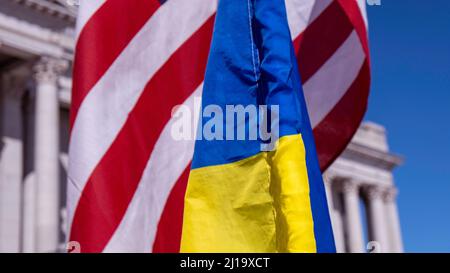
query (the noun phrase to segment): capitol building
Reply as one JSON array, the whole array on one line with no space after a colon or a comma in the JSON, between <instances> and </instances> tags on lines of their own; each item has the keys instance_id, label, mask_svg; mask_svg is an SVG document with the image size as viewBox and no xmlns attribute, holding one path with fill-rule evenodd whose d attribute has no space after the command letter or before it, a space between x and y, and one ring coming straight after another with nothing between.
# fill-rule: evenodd
<instances>
[{"instance_id":1,"label":"capitol building","mask_svg":"<svg viewBox=\"0 0 450 273\"><path fill-rule=\"evenodd\" d=\"M76 17L76 8L69 5L75 1L55 0L2 0L0 4L0 252L39 252L43 249L52 249L56 252L64 251L65 233L66 174L68 164L69 114L71 83L71 64L74 48L73 34ZM372 122L364 122L344 152L324 174L332 223L338 252L403 252L402 238L396 201L397 191L391 171L402 163L402 158L389 152L385 128Z\"/></svg>"}]
</instances>

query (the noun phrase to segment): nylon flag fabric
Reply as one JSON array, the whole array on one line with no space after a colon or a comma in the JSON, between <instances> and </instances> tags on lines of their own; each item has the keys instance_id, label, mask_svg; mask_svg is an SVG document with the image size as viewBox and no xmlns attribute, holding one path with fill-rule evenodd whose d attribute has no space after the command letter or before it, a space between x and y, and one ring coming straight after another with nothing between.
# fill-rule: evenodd
<instances>
[{"instance_id":1,"label":"nylon flag fabric","mask_svg":"<svg viewBox=\"0 0 450 273\"><path fill-rule=\"evenodd\" d=\"M181 248L185 200L187 184L193 158L195 139L175 140L170 133L182 109L187 107L193 112L201 112L195 100L202 96L203 85L217 9L217 0L81 0L78 12L71 107L67 206L68 240L78 243L82 252L179 252ZM319 163L322 170L326 169L343 150L359 126L366 108L370 79L365 0L285 0L290 31L293 40L306 102L316 144ZM272 153L257 158L249 157L255 150L245 149L232 163L247 159L251 161L245 167L270 160L278 162L301 155L301 145L296 154ZM279 150L293 142L302 143L306 153L311 141L303 131L301 136L289 133L298 139L280 138L278 144ZM317 222L315 187L311 185L310 212L301 213L305 217ZM192 174L203 167L227 164L195 157ZM284 250L314 251L312 242L307 249L290 245L286 239L278 238L285 244ZM321 236L315 238L315 251L328 251L323 247ZM183 247L189 247L189 237L183 236ZM276 104L277 96L264 103ZM319 171L307 169L309 177ZM311 226L303 231L312 235ZM252 187L238 189L253 191ZM255 166L255 177L260 174ZM264 245L273 246L273 240Z\"/></svg>"},{"instance_id":2,"label":"nylon flag fabric","mask_svg":"<svg viewBox=\"0 0 450 273\"><path fill-rule=\"evenodd\" d=\"M335 252L335 248L324 188L315 148L314 140L300 81L296 58L288 25L284 0L220 0L217 13L214 32L205 79L202 101L204 113L214 105L217 110L238 106L244 109L245 120L237 121L238 112L226 113L226 118L213 122L222 114L218 111L201 118L201 128L207 128L208 123L214 123L214 136L208 137L208 130L202 130L202 137L197 140L186 194L181 248L182 252ZM272 139L250 138L250 131L262 126L267 121ZM270 111L266 114L251 115L251 109L259 109L263 105ZM263 151L269 142L277 141L271 151ZM244 133L239 141L235 137L241 126Z\"/></svg>"}]
</instances>

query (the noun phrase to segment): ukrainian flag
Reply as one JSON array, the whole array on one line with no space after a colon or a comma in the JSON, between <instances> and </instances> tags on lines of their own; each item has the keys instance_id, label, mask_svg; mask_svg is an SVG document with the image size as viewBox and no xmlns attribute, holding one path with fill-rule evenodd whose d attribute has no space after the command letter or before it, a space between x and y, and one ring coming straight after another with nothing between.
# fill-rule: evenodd
<instances>
[{"instance_id":1,"label":"ukrainian flag","mask_svg":"<svg viewBox=\"0 0 450 273\"><path fill-rule=\"evenodd\" d=\"M314 140L306 106L288 24L284 0L220 0L217 15L202 97L202 113L185 200L181 252L335 252L335 248L322 177L315 148ZM239 123L227 113L222 120L218 118L217 108L222 109L235 105L252 106L258 110L258 119L251 118L250 111L245 112L245 124ZM251 137L256 122L259 126L267 120L275 146L267 152L268 140L259 135L256 139ZM267 115L260 115L263 104L269 109ZM207 128L214 133L213 137L202 134ZM245 139L239 139L238 135L245 132Z\"/></svg>"}]
</instances>

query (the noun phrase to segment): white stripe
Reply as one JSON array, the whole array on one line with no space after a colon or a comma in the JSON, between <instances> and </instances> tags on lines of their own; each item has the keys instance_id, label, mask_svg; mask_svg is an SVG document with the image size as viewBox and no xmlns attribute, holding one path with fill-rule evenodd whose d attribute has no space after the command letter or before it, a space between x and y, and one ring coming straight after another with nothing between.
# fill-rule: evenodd
<instances>
[{"instance_id":1,"label":"white stripe","mask_svg":"<svg viewBox=\"0 0 450 273\"><path fill-rule=\"evenodd\" d=\"M81 31L92 16L103 4L106 0L81 0L80 2L80 6L78 11L76 27L76 39L77 41Z\"/></svg>"},{"instance_id":2,"label":"white stripe","mask_svg":"<svg viewBox=\"0 0 450 273\"><path fill-rule=\"evenodd\" d=\"M353 31L347 39L328 61L321 67L319 71L310 78L304 85L305 98L307 103L312 126L313 128L318 125L335 106L345 94L358 75L365 59L365 54L356 31Z\"/></svg>"},{"instance_id":3,"label":"white stripe","mask_svg":"<svg viewBox=\"0 0 450 273\"><path fill-rule=\"evenodd\" d=\"M166 125L157 142L151 156L145 169L141 180L134 196L120 224L104 251L107 252L150 252L154 242L159 221L165 205L172 188L192 159L194 148L194 140L184 140L176 141L171 134L171 128L178 118L172 118ZM203 84L201 84L189 98L182 104L190 108L191 113L198 113L200 109ZM195 124L193 128L197 128L197 123L198 119L191 117Z\"/></svg>"},{"instance_id":4,"label":"white stripe","mask_svg":"<svg viewBox=\"0 0 450 273\"><path fill-rule=\"evenodd\" d=\"M74 209L79 199L82 190L92 172L108 149L125 123L129 113L133 108L145 86L150 79L175 51L216 11L216 1L192 0L188 1L182 0L171 0L158 9L152 17L144 26L85 98L80 108L73 127L69 149L70 157L68 178L69 182L68 196L69 226L71 225Z\"/></svg>"},{"instance_id":5,"label":"white stripe","mask_svg":"<svg viewBox=\"0 0 450 273\"><path fill-rule=\"evenodd\" d=\"M294 39L301 33L305 30L307 26L317 18L332 2L332 0L286 0L287 15L292 37Z\"/></svg>"}]
</instances>

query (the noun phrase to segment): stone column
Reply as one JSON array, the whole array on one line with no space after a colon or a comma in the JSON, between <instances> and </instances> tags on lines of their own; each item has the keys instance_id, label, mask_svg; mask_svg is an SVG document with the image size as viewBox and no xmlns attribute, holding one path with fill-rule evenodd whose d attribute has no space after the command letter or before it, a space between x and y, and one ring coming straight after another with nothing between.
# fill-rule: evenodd
<instances>
[{"instance_id":1,"label":"stone column","mask_svg":"<svg viewBox=\"0 0 450 273\"><path fill-rule=\"evenodd\" d=\"M389 251L392 252L399 253L403 252L403 246L401 232L400 224L397 206L396 201L397 191L395 188L391 188L386 192L385 197L385 210L388 221L387 222L387 227L389 243Z\"/></svg>"},{"instance_id":2,"label":"stone column","mask_svg":"<svg viewBox=\"0 0 450 273\"><path fill-rule=\"evenodd\" d=\"M34 131L35 125L35 85L31 76L29 76L27 82L29 92L23 103L24 125L24 138L25 142L24 153L24 170L23 193L23 242L22 251L26 253L32 253L36 251L35 243L36 203L36 184L34 160L35 140L35 135Z\"/></svg>"},{"instance_id":3,"label":"stone column","mask_svg":"<svg viewBox=\"0 0 450 273\"><path fill-rule=\"evenodd\" d=\"M323 177L324 184L326 192L327 202L330 212L330 214L333 207L332 185L331 186L333 179L329 174L324 174Z\"/></svg>"},{"instance_id":4,"label":"stone column","mask_svg":"<svg viewBox=\"0 0 450 273\"><path fill-rule=\"evenodd\" d=\"M387 252L389 249L387 235L386 225L386 221L383 197L384 193L382 187L373 186L369 186L365 190L367 201L368 210L369 226L371 241L374 241L378 243L379 248L376 252Z\"/></svg>"},{"instance_id":5,"label":"stone column","mask_svg":"<svg viewBox=\"0 0 450 273\"><path fill-rule=\"evenodd\" d=\"M66 63L62 61L47 57L43 57L35 66L36 94L35 153L35 164L37 188L36 203L36 234L35 241L36 251L41 252L54 252L58 249L59 231L59 154L59 108L57 83L58 75L66 69Z\"/></svg>"},{"instance_id":6,"label":"stone column","mask_svg":"<svg viewBox=\"0 0 450 273\"><path fill-rule=\"evenodd\" d=\"M34 253L36 250L35 242L36 234L35 224L36 222L36 209L35 211L36 203L36 187L35 172L29 174L24 178L23 191L23 233L23 241L22 252L27 253Z\"/></svg>"},{"instance_id":7,"label":"stone column","mask_svg":"<svg viewBox=\"0 0 450 273\"><path fill-rule=\"evenodd\" d=\"M363 232L360 212L359 205L359 198L358 185L354 181L348 180L342 184L342 189L344 202L345 218L345 222L346 230L349 252L354 253L360 253L365 252L363 236Z\"/></svg>"},{"instance_id":8,"label":"stone column","mask_svg":"<svg viewBox=\"0 0 450 273\"><path fill-rule=\"evenodd\" d=\"M341 213L340 209L335 205L339 203L338 197L340 196L335 196L335 192L333 190L333 185L335 178L327 172L324 176L324 181L326 192L329 211L332 224L334 238L337 252L341 253L345 252L345 245L342 224L341 217Z\"/></svg>"},{"instance_id":9,"label":"stone column","mask_svg":"<svg viewBox=\"0 0 450 273\"><path fill-rule=\"evenodd\" d=\"M24 78L10 73L1 75L0 106L0 252L19 252L21 243L21 212L22 190L23 166L23 145L22 114L22 99L25 92Z\"/></svg>"}]
</instances>

